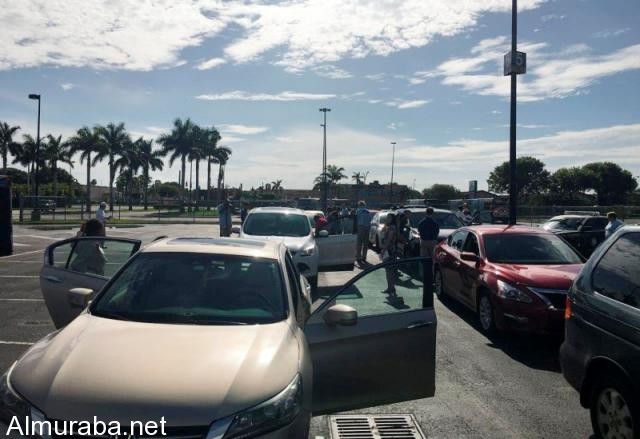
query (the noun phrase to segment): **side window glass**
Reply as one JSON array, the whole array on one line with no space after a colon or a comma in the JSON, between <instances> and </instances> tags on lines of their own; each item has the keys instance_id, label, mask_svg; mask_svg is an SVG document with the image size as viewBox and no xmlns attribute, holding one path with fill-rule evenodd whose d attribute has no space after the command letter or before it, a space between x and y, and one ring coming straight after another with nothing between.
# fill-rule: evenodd
<instances>
[{"instance_id":1,"label":"side window glass","mask_svg":"<svg viewBox=\"0 0 640 439\"><path fill-rule=\"evenodd\" d=\"M622 236L612 245L600 261L592 274L592 282L594 290L608 297L636 308L640 309L640 266L640 233L630 233Z\"/></svg>"},{"instance_id":2,"label":"side window glass","mask_svg":"<svg viewBox=\"0 0 640 439\"><path fill-rule=\"evenodd\" d=\"M473 233L469 233L464 246L463 251L468 252L475 253L473 254L479 255L479 251L478 242L476 237Z\"/></svg>"},{"instance_id":3,"label":"side window glass","mask_svg":"<svg viewBox=\"0 0 640 439\"><path fill-rule=\"evenodd\" d=\"M290 284L294 310L297 314L300 294L300 288L295 270L289 254L287 254L286 259L286 268L288 280L289 284Z\"/></svg>"},{"instance_id":4,"label":"side window glass","mask_svg":"<svg viewBox=\"0 0 640 439\"><path fill-rule=\"evenodd\" d=\"M423 305L424 286L420 274L421 261L402 261L389 266L376 268L349 286L336 297L335 303L348 305L356 309L360 317L389 314L422 309Z\"/></svg>"},{"instance_id":5,"label":"side window glass","mask_svg":"<svg viewBox=\"0 0 640 439\"><path fill-rule=\"evenodd\" d=\"M79 273L99 275L110 278L114 274L122 267L131 256L137 244L128 242L107 240L106 239L91 239L79 240L74 247L69 260L68 269Z\"/></svg>"},{"instance_id":6,"label":"side window glass","mask_svg":"<svg viewBox=\"0 0 640 439\"><path fill-rule=\"evenodd\" d=\"M68 260L73 248L73 242L63 244L53 248L48 261L48 265L59 268L66 268Z\"/></svg>"},{"instance_id":7,"label":"side window glass","mask_svg":"<svg viewBox=\"0 0 640 439\"><path fill-rule=\"evenodd\" d=\"M462 249L468 233L467 231L456 231L452 236L451 241L449 245L459 251L462 251Z\"/></svg>"}]
</instances>

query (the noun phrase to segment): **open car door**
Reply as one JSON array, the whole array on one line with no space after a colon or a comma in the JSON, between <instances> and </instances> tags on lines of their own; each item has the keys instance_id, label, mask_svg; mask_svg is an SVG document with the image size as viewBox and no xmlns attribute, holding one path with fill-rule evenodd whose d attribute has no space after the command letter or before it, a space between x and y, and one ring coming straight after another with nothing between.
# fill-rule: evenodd
<instances>
[{"instance_id":1,"label":"open car door","mask_svg":"<svg viewBox=\"0 0 640 439\"><path fill-rule=\"evenodd\" d=\"M357 235L352 232L351 228L346 228L345 233L341 234L329 235L325 230L316 235L316 241L318 248L318 267L319 271L330 271L353 270L356 255Z\"/></svg>"},{"instance_id":2,"label":"open car door","mask_svg":"<svg viewBox=\"0 0 640 439\"><path fill-rule=\"evenodd\" d=\"M411 258L380 264L358 275L316 309L308 320L304 330L310 350L313 367L313 414L319 414L354 409L432 396L435 391L436 316L433 308L431 262L425 258ZM426 280L422 279L422 272L426 272Z\"/></svg>"},{"instance_id":3,"label":"open car door","mask_svg":"<svg viewBox=\"0 0 640 439\"><path fill-rule=\"evenodd\" d=\"M82 237L64 240L53 244L46 248L44 264L40 273L40 284L44 300L56 328L60 328L66 325L83 311L84 306L72 303L69 298L69 290L76 288L87 288L93 290L97 294L111 277L119 270L140 247L142 241L122 238L92 237Z\"/></svg>"}]
</instances>

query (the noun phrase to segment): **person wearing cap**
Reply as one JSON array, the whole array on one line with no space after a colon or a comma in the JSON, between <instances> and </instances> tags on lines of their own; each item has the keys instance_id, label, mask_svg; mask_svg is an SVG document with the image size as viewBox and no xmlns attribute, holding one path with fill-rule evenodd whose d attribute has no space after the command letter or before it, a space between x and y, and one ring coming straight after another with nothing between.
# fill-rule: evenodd
<instances>
[{"instance_id":1,"label":"person wearing cap","mask_svg":"<svg viewBox=\"0 0 640 439\"><path fill-rule=\"evenodd\" d=\"M106 212L107 203L103 201L99 204L97 211L96 209L96 212L95 219L101 223L103 227L102 228L102 235L100 236L106 236L107 219L111 219L111 216L107 217Z\"/></svg>"},{"instance_id":2,"label":"person wearing cap","mask_svg":"<svg viewBox=\"0 0 640 439\"><path fill-rule=\"evenodd\" d=\"M624 225L624 222L618 219L616 213L612 211L612 212L607 213L607 217L609 221L605 228L605 239L612 235L616 230Z\"/></svg>"}]
</instances>

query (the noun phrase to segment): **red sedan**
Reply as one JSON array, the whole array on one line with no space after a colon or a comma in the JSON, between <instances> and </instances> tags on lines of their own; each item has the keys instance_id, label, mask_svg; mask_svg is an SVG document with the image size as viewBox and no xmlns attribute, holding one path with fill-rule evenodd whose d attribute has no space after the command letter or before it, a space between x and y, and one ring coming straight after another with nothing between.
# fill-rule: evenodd
<instances>
[{"instance_id":1,"label":"red sedan","mask_svg":"<svg viewBox=\"0 0 640 439\"><path fill-rule=\"evenodd\" d=\"M441 299L448 296L462 303L477 313L480 326L484 332L509 329L536 333L557 334L563 331L563 316L567 292L585 260L559 237L543 229L520 226L473 226L459 229L436 247L434 258L434 274L436 295Z\"/></svg>"}]
</instances>

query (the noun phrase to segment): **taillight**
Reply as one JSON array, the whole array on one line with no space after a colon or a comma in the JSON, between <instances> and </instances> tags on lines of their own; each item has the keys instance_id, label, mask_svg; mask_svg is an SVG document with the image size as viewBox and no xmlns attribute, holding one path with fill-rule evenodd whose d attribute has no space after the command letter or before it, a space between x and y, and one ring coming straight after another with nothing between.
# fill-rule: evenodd
<instances>
[{"instance_id":1,"label":"taillight","mask_svg":"<svg viewBox=\"0 0 640 439\"><path fill-rule=\"evenodd\" d=\"M565 300L565 308L564 317L566 321L572 317L572 303L573 303L568 294Z\"/></svg>"}]
</instances>

